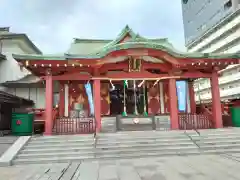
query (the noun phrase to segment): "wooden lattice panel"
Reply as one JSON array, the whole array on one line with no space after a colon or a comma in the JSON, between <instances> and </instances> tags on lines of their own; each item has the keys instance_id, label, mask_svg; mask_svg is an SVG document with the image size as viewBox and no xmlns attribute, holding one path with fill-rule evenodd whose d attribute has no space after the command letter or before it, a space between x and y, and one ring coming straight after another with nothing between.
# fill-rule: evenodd
<instances>
[{"instance_id":1,"label":"wooden lattice panel","mask_svg":"<svg viewBox=\"0 0 240 180\"><path fill-rule=\"evenodd\" d=\"M179 117L179 125L180 129L190 130L193 129L209 129L214 127L213 125L211 116L202 114L180 114Z\"/></svg>"},{"instance_id":2,"label":"wooden lattice panel","mask_svg":"<svg viewBox=\"0 0 240 180\"><path fill-rule=\"evenodd\" d=\"M67 118L63 117L65 118L59 118L55 120L54 133L59 134L80 134L93 133L95 130L95 126L94 119L92 118Z\"/></svg>"}]
</instances>

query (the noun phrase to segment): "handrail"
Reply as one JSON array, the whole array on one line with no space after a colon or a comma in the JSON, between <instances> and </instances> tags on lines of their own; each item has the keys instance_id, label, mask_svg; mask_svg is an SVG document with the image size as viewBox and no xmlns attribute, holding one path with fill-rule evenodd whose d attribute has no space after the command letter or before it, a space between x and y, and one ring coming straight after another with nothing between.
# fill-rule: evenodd
<instances>
[{"instance_id":1,"label":"handrail","mask_svg":"<svg viewBox=\"0 0 240 180\"><path fill-rule=\"evenodd\" d=\"M190 123L183 118L182 120L187 124L190 125L192 130L194 130L200 137L200 132L196 129L198 128L194 128L196 127ZM186 130L185 129L185 131L186 131Z\"/></svg>"},{"instance_id":2,"label":"handrail","mask_svg":"<svg viewBox=\"0 0 240 180\"><path fill-rule=\"evenodd\" d=\"M199 131L198 131L196 127L195 129L195 126L188 122L183 118L182 120L187 124L191 126L191 129L195 131L198 135L200 138L201 136L201 135ZM195 141L197 140L195 140L188 134L186 129L185 128L184 132L186 135L187 136L188 136L191 141L200 149L201 148L199 144L198 146L198 143Z\"/></svg>"},{"instance_id":3,"label":"handrail","mask_svg":"<svg viewBox=\"0 0 240 180\"><path fill-rule=\"evenodd\" d=\"M95 117L94 116L94 121L95 127L93 139L94 139L94 148L96 148L97 142L97 122Z\"/></svg>"}]
</instances>

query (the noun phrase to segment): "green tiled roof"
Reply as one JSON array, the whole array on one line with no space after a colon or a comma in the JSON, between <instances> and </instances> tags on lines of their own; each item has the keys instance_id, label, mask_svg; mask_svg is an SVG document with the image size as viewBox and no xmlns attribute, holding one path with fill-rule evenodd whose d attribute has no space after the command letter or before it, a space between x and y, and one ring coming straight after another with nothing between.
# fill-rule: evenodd
<instances>
[{"instance_id":1,"label":"green tiled roof","mask_svg":"<svg viewBox=\"0 0 240 180\"><path fill-rule=\"evenodd\" d=\"M67 56L65 55L37 55L39 54L29 55L28 54L26 55L27 54L22 55L16 54L14 54L12 55L14 59L21 60L67 60Z\"/></svg>"},{"instance_id":2,"label":"green tiled roof","mask_svg":"<svg viewBox=\"0 0 240 180\"><path fill-rule=\"evenodd\" d=\"M14 58L19 60L23 59L34 60L40 59L53 60L65 60L73 58L82 59L99 59L104 57L108 54L115 51L127 49L134 49L139 48L154 49L163 51L174 57L179 58L193 58L216 59L224 59L229 58L236 59L240 59L240 54L225 54L203 53L186 53L180 52L173 47L173 46L166 38L162 39L147 39L135 33L127 26L126 26L118 36L116 39L108 43L97 51L91 54L85 55L75 55L67 54L60 56L45 56L37 55L39 56L33 55L13 55ZM129 34L131 38L123 42L121 42L122 39Z\"/></svg>"}]
</instances>

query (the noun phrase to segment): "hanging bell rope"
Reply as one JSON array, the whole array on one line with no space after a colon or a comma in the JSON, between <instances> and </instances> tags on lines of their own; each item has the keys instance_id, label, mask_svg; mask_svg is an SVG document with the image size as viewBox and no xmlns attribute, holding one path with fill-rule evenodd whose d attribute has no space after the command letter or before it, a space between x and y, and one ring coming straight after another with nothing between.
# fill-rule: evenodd
<instances>
[{"instance_id":1,"label":"hanging bell rope","mask_svg":"<svg viewBox=\"0 0 240 180\"><path fill-rule=\"evenodd\" d=\"M126 89L128 85L128 84L127 80L124 80L124 95L123 100L124 106L122 114L122 116L127 116L126 105Z\"/></svg>"},{"instance_id":2,"label":"hanging bell rope","mask_svg":"<svg viewBox=\"0 0 240 180\"><path fill-rule=\"evenodd\" d=\"M134 92L134 115L138 115L137 105L137 101L136 88L136 80L133 80Z\"/></svg>"},{"instance_id":3,"label":"hanging bell rope","mask_svg":"<svg viewBox=\"0 0 240 180\"><path fill-rule=\"evenodd\" d=\"M144 116L148 116L147 110L146 107L146 83L144 82L143 88L143 92L144 100L143 98L144 103L143 101L144 105L144 110L143 114Z\"/></svg>"},{"instance_id":4,"label":"hanging bell rope","mask_svg":"<svg viewBox=\"0 0 240 180\"><path fill-rule=\"evenodd\" d=\"M128 78L123 81L134 80L158 80L158 81L166 79L180 79L183 77L179 76L165 76L167 77L152 78ZM117 78L101 77L93 77L90 79L95 80L93 79L105 80L120 81L124 80L121 78Z\"/></svg>"}]
</instances>

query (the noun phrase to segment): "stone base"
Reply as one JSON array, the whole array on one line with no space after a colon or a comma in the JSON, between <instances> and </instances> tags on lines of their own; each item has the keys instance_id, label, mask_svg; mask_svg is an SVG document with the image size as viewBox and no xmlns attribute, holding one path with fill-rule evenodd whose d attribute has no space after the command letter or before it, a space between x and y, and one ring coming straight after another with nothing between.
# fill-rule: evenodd
<instances>
[{"instance_id":1,"label":"stone base","mask_svg":"<svg viewBox=\"0 0 240 180\"><path fill-rule=\"evenodd\" d=\"M155 116L156 126L156 130L162 131L165 130L169 130L171 129L170 116L168 115L158 115L160 116Z\"/></svg>"},{"instance_id":2,"label":"stone base","mask_svg":"<svg viewBox=\"0 0 240 180\"><path fill-rule=\"evenodd\" d=\"M122 115L118 115L115 117L102 117L101 121L102 125L101 132L112 133L118 131L147 131L156 130L161 131L166 130L170 130L171 126L170 121L170 117L169 115L149 116L148 117L142 116L138 116L130 115L126 117L123 117Z\"/></svg>"},{"instance_id":3,"label":"stone base","mask_svg":"<svg viewBox=\"0 0 240 180\"><path fill-rule=\"evenodd\" d=\"M102 117L101 120L101 132L106 133L112 133L117 131L116 124L116 117Z\"/></svg>"},{"instance_id":4,"label":"stone base","mask_svg":"<svg viewBox=\"0 0 240 180\"><path fill-rule=\"evenodd\" d=\"M131 115L126 117L122 117L120 114L116 119L117 129L119 131L146 131L155 130L156 128L155 120L153 116L146 117L144 116L137 116Z\"/></svg>"}]
</instances>

